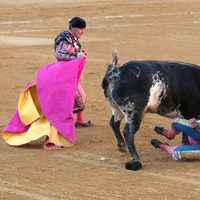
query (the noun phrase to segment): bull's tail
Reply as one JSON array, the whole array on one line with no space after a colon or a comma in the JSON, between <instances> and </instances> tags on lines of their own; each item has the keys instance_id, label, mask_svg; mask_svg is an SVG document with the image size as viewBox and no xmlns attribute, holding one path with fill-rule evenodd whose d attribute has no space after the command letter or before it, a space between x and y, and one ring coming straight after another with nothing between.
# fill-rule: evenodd
<instances>
[{"instance_id":1,"label":"bull's tail","mask_svg":"<svg viewBox=\"0 0 200 200\"><path fill-rule=\"evenodd\" d=\"M109 83L110 75L114 69L115 68L112 64L108 66L107 70L102 82L102 87L105 91L107 88Z\"/></svg>"},{"instance_id":2,"label":"bull's tail","mask_svg":"<svg viewBox=\"0 0 200 200\"><path fill-rule=\"evenodd\" d=\"M106 89L107 88L110 81L115 80L117 80L115 79L119 76L118 55L118 51L115 49L113 49L112 52L112 58L111 63L108 67L105 75L102 82L102 88Z\"/></svg>"},{"instance_id":3,"label":"bull's tail","mask_svg":"<svg viewBox=\"0 0 200 200\"><path fill-rule=\"evenodd\" d=\"M108 86L108 84L112 82L113 83L117 80L120 74L120 71L118 67L112 65L110 66L109 66L105 75L102 82L102 88L106 89Z\"/></svg>"},{"instance_id":4,"label":"bull's tail","mask_svg":"<svg viewBox=\"0 0 200 200\"><path fill-rule=\"evenodd\" d=\"M112 51L112 55L111 62L113 66L118 66L118 50L117 49L113 49Z\"/></svg>"}]
</instances>

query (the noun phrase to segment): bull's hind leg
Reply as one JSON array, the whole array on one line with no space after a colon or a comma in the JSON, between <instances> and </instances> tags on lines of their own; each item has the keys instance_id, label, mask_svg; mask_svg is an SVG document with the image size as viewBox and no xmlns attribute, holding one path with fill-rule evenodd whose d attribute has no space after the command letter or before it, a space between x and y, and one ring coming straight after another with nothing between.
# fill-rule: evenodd
<instances>
[{"instance_id":1,"label":"bull's hind leg","mask_svg":"<svg viewBox=\"0 0 200 200\"><path fill-rule=\"evenodd\" d=\"M119 151L124 152L126 151L125 148L126 145L124 140L121 134L120 129L120 125L123 118L123 117L122 113L114 111L113 110L113 114L110 120L110 126L111 126L114 133L117 139L118 143L118 147Z\"/></svg>"},{"instance_id":2,"label":"bull's hind leg","mask_svg":"<svg viewBox=\"0 0 200 200\"><path fill-rule=\"evenodd\" d=\"M134 138L135 134L138 130L140 126L144 109L144 105L141 104L141 102L145 103L144 102L143 98L142 101L138 101L139 97L136 100L132 98L134 97L130 97L125 99L124 100L122 104L121 103L120 109L123 114L125 118L126 123L123 131L124 137L129 151L131 156L133 159L132 160L127 162L126 165L126 169L131 170L137 170L142 168L142 164L140 160L139 156L136 149L135 144Z\"/></svg>"},{"instance_id":3,"label":"bull's hind leg","mask_svg":"<svg viewBox=\"0 0 200 200\"><path fill-rule=\"evenodd\" d=\"M141 162L135 146L134 137L135 134L139 128L139 124L133 123L135 122L131 120L125 124L125 127L123 132L128 148L132 158L134 158L133 159L127 162L126 165L126 169L131 170L137 170L142 168L142 164Z\"/></svg>"}]
</instances>

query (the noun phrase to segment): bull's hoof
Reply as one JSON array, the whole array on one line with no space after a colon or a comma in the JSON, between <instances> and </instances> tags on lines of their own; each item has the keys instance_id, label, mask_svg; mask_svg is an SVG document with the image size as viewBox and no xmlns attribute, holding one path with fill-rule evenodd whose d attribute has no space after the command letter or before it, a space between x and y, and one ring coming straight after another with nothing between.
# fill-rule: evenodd
<instances>
[{"instance_id":1,"label":"bull's hoof","mask_svg":"<svg viewBox=\"0 0 200 200\"><path fill-rule=\"evenodd\" d=\"M138 170L142 168L142 163L138 160L130 160L132 161L128 161L125 166L126 169L129 170L134 170L134 171Z\"/></svg>"}]
</instances>

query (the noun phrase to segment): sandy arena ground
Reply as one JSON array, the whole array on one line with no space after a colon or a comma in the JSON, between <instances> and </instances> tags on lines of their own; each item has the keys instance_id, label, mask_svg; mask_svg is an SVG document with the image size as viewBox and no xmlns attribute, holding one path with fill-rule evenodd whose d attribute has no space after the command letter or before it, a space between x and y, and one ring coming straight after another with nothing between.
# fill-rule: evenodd
<instances>
[{"instance_id":1,"label":"sandy arena ground","mask_svg":"<svg viewBox=\"0 0 200 200\"><path fill-rule=\"evenodd\" d=\"M81 16L87 20L88 26L85 36L81 40L83 48L88 52L88 58L82 83L87 93L87 107L85 111L87 119L95 123L95 127L87 129L76 129L76 144L69 149L48 151L41 148L41 141L21 147L10 147L0 137L0 199L13 200L25 200L29 199L38 200L62 199L73 200L121 200L132 199L137 200L199 199L200 185L200 161L190 162L175 162L168 155L153 148L148 142L153 138L162 139L152 131L155 125L170 126L170 120L153 114L146 114L136 137L136 143L143 165L143 169L136 172L125 170L124 163L130 159L129 153L123 154L118 152L115 138L108 124L110 116L110 111L105 101L101 87L101 81L111 57L111 50L114 46L119 49L120 65L129 60L155 59L160 60L176 60L200 64L200 0L127 0L122 1L106 0L19 0L6 1L0 0L0 91L1 95L0 102L0 129L5 126L16 108L19 95L25 83L35 79L35 73L41 66L55 61L53 47L55 36L68 26L68 20L75 15ZM180 144L181 136L169 144ZM106 160L100 160L103 156Z\"/></svg>"}]
</instances>

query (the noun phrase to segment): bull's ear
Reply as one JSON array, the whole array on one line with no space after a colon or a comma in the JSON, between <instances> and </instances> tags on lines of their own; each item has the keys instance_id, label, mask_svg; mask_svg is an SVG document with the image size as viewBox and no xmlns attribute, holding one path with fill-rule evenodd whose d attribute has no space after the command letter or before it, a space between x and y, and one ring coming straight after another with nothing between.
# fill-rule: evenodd
<instances>
[{"instance_id":1,"label":"bull's ear","mask_svg":"<svg viewBox=\"0 0 200 200\"><path fill-rule=\"evenodd\" d=\"M118 53L117 49L113 49L112 52L112 62L111 60L112 65L118 65Z\"/></svg>"}]
</instances>

